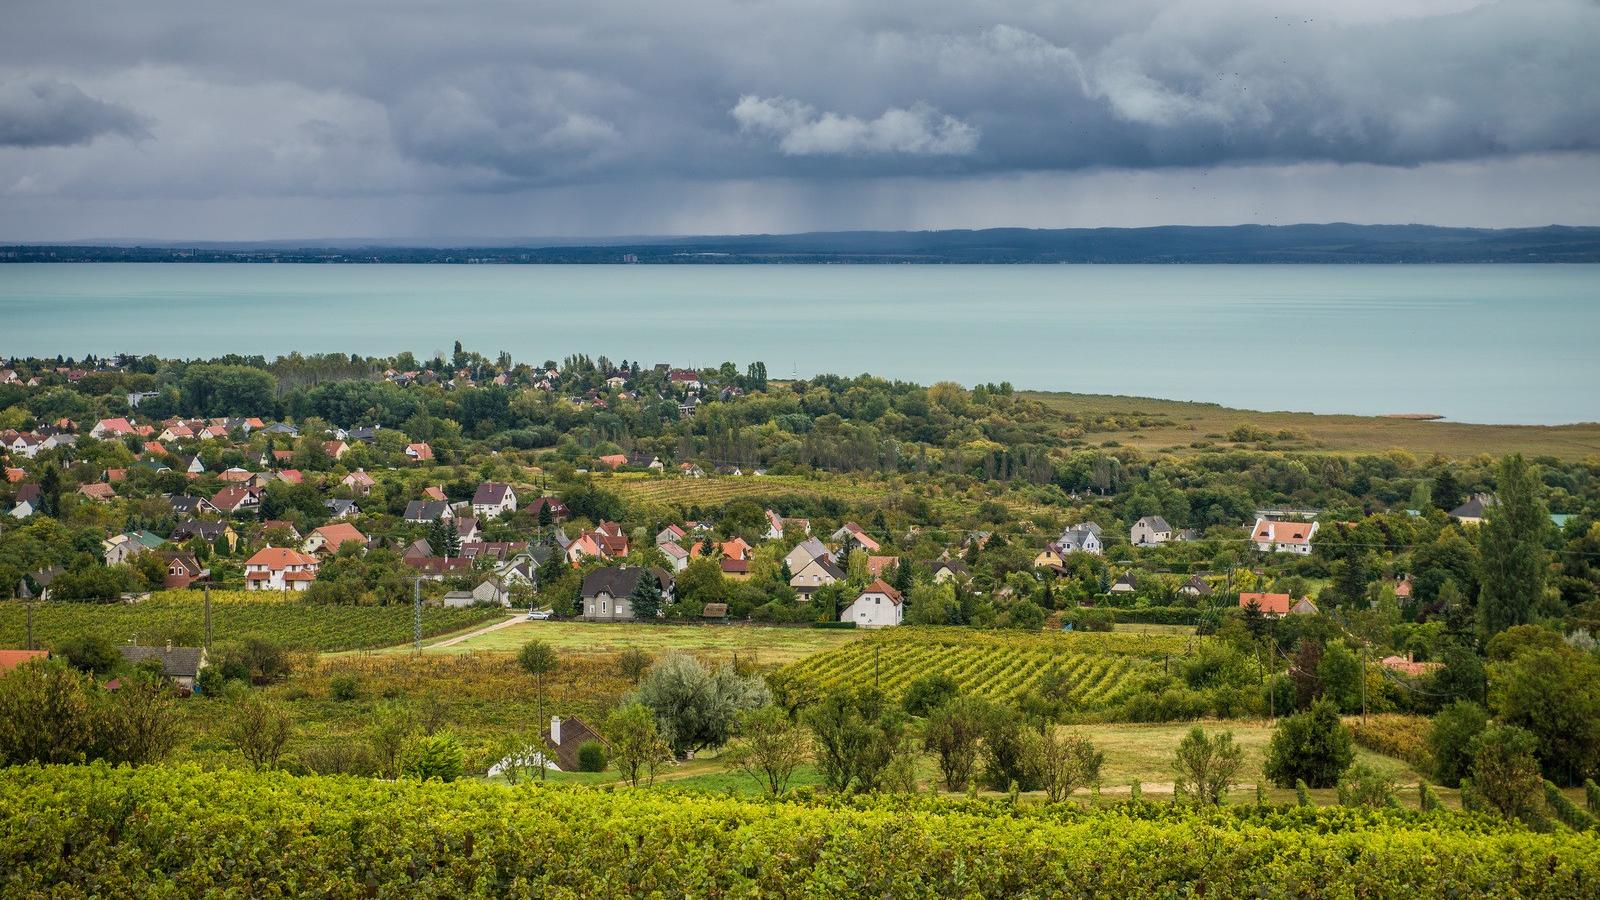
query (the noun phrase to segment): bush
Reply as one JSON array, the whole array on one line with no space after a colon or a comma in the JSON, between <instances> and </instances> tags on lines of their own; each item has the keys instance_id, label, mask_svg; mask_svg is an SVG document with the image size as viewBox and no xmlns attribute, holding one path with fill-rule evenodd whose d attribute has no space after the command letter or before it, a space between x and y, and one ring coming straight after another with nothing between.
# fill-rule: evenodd
<instances>
[{"instance_id":1,"label":"bush","mask_svg":"<svg viewBox=\"0 0 1600 900\"><path fill-rule=\"evenodd\" d=\"M1384 808L1394 804L1395 785L1392 778L1363 763L1354 763L1341 777L1338 784L1338 799L1341 806L1364 806L1374 808Z\"/></svg>"},{"instance_id":2,"label":"bush","mask_svg":"<svg viewBox=\"0 0 1600 900\"><path fill-rule=\"evenodd\" d=\"M122 660L121 654L117 646L109 639L101 635L83 634L61 641L56 648L56 654L64 658L74 668L97 675L104 676L115 670Z\"/></svg>"},{"instance_id":3,"label":"bush","mask_svg":"<svg viewBox=\"0 0 1600 900\"><path fill-rule=\"evenodd\" d=\"M957 685L951 677L942 673L935 673L916 678L907 687L902 704L907 713L914 716L925 717L933 710L944 704L958 693Z\"/></svg>"},{"instance_id":4,"label":"bush","mask_svg":"<svg viewBox=\"0 0 1600 900\"><path fill-rule=\"evenodd\" d=\"M1558 820L1576 830L1594 830L1599 824L1594 817L1567 798L1558 786L1547 780L1543 784L1546 804Z\"/></svg>"},{"instance_id":5,"label":"bush","mask_svg":"<svg viewBox=\"0 0 1600 900\"><path fill-rule=\"evenodd\" d=\"M1426 781L1421 781L1418 786L1419 798L1419 808L1425 812L1430 812L1441 808L1441 802L1437 794Z\"/></svg>"},{"instance_id":6,"label":"bush","mask_svg":"<svg viewBox=\"0 0 1600 900\"><path fill-rule=\"evenodd\" d=\"M604 746L596 741L588 741L580 745L578 752L578 769L582 772L604 772L608 762L607 754Z\"/></svg>"},{"instance_id":7,"label":"bush","mask_svg":"<svg viewBox=\"0 0 1600 900\"><path fill-rule=\"evenodd\" d=\"M1508 818L1515 818L1534 825L1540 825L1545 819L1542 776L1535 755L1537 740L1533 734L1517 726L1492 726L1476 737L1472 743L1473 758L1471 780L1473 788L1488 806Z\"/></svg>"},{"instance_id":8,"label":"bush","mask_svg":"<svg viewBox=\"0 0 1600 900\"><path fill-rule=\"evenodd\" d=\"M1469 772L1472 761L1472 741L1487 728L1489 720L1486 712L1476 703L1466 700L1458 700L1447 706L1436 715L1429 729L1427 741L1434 763L1432 771L1435 779L1445 786L1456 787Z\"/></svg>"},{"instance_id":9,"label":"bush","mask_svg":"<svg viewBox=\"0 0 1600 900\"><path fill-rule=\"evenodd\" d=\"M1183 739L1176 751L1173 764L1175 800L1188 798L1204 804L1220 804L1234 781L1243 759L1243 750L1234 744L1232 732L1224 732L1214 737L1208 737L1200 727L1196 726Z\"/></svg>"},{"instance_id":10,"label":"bush","mask_svg":"<svg viewBox=\"0 0 1600 900\"><path fill-rule=\"evenodd\" d=\"M1268 748L1265 775L1277 785L1286 788L1294 785L1297 780L1304 780L1309 786L1321 788L1334 786L1355 757L1350 734L1340 721L1336 708L1327 700L1318 700L1306 711L1283 719L1275 729Z\"/></svg>"},{"instance_id":11,"label":"bush","mask_svg":"<svg viewBox=\"0 0 1600 900\"><path fill-rule=\"evenodd\" d=\"M447 782L454 781L462 775L464 764L462 749L454 736L449 732L440 732L436 734L414 738L405 749L402 770L404 776L423 781L436 780Z\"/></svg>"},{"instance_id":12,"label":"bush","mask_svg":"<svg viewBox=\"0 0 1600 900\"><path fill-rule=\"evenodd\" d=\"M331 699L342 702L354 701L360 697L360 681L355 675L346 673L335 675L329 680L329 691Z\"/></svg>"}]
</instances>

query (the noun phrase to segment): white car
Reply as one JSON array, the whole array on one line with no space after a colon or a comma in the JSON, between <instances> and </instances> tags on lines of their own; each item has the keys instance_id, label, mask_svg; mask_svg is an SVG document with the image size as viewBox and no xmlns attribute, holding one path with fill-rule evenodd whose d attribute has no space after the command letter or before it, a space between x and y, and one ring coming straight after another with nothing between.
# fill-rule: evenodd
<instances>
[{"instance_id":1,"label":"white car","mask_svg":"<svg viewBox=\"0 0 1600 900\"><path fill-rule=\"evenodd\" d=\"M551 618L552 613L549 609L539 609L535 610L530 610L526 617L527 620L547 620Z\"/></svg>"}]
</instances>

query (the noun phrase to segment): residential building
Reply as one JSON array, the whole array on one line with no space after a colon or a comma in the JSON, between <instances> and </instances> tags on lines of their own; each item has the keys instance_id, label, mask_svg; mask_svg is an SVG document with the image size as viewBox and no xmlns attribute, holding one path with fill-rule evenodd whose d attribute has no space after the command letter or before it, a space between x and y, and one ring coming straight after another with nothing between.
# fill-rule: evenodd
<instances>
[{"instance_id":1,"label":"residential building","mask_svg":"<svg viewBox=\"0 0 1600 900\"><path fill-rule=\"evenodd\" d=\"M1136 546L1149 546L1164 543L1174 539L1174 529L1162 516L1145 516L1136 521L1130 530L1130 543Z\"/></svg>"},{"instance_id":2,"label":"residential building","mask_svg":"<svg viewBox=\"0 0 1600 900\"><path fill-rule=\"evenodd\" d=\"M614 621L631 620L635 618L630 599L642 578L655 578L663 597L662 606L671 604L674 581L671 574L662 569L652 568L612 566L595 570L584 578L581 589L583 619L597 621Z\"/></svg>"},{"instance_id":3,"label":"residential building","mask_svg":"<svg viewBox=\"0 0 1600 900\"><path fill-rule=\"evenodd\" d=\"M1318 523L1312 522L1308 523L1258 518L1252 530L1251 540L1261 552L1282 552L1309 555L1312 549L1311 541L1318 528Z\"/></svg>"},{"instance_id":4,"label":"residential building","mask_svg":"<svg viewBox=\"0 0 1600 900\"><path fill-rule=\"evenodd\" d=\"M515 513L517 506L517 497L511 485L497 482L485 482L479 485L472 499L472 507L475 514L483 518L495 518L503 514Z\"/></svg>"},{"instance_id":5,"label":"residential building","mask_svg":"<svg viewBox=\"0 0 1600 900\"><path fill-rule=\"evenodd\" d=\"M867 628L889 627L900 625L903 617L903 598L897 590L880 579L870 583L840 615L840 622L854 622L858 627Z\"/></svg>"},{"instance_id":6,"label":"residential building","mask_svg":"<svg viewBox=\"0 0 1600 900\"><path fill-rule=\"evenodd\" d=\"M319 562L313 557L288 548L267 547L257 552L246 561L245 568L246 590L307 591L317 572Z\"/></svg>"}]
</instances>

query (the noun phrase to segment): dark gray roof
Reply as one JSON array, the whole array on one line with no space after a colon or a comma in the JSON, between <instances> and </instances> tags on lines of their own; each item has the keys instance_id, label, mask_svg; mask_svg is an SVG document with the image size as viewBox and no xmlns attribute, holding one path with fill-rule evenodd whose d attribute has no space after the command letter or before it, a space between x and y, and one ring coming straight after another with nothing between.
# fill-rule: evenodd
<instances>
[{"instance_id":1,"label":"dark gray roof","mask_svg":"<svg viewBox=\"0 0 1600 900\"><path fill-rule=\"evenodd\" d=\"M498 505L503 503L511 489L510 485L504 483L490 482L484 482L478 486L472 500L473 505Z\"/></svg>"},{"instance_id":2,"label":"dark gray roof","mask_svg":"<svg viewBox=\"0 0 1600 900\"><path fill-rule=\"evenodd\" d=\"M170 538L174 542L185 540L198 536L207 541L213 541L224 531L226 524L220 521L202 520L189 520L177 524Z\"/></svg>"},{"instance_id":3,"label":"dark gray roof","mask_svg":"<svg viewBox=\"0 0 1600 900\"><path fill-rule=\"evenodd\" d=\"M602 593L606 593L613 597L629 597L637 587L640 577L647 572L653 572L662 591L669 591L673 585L672 576L663 569L653 567L648 569L639 567L605 567L594 571L585 577L582 583L581 593L585 597L594 597Z\"/></svg>"},{"instance_id":4,"label":"dark gray roof","mask_svg":"<svg viewBox=\"0 0 1600 900\"><path fill-rule=\"evenodd\" d=\"M441 517L449 512L449 504L444 501L430 501L415 500L408 502L403 517L408 521L432 521Z\"/></svg>"},{"instance_id":5,"label":"dark gray roof","mask_svg":"<svg viewBox=\"0 0 1600 900\"><path fill-rule=\"evenodd\" d=\"M148 658L156 658L161 660L163 665L163 674L169 677L195 677L204 663L205 652L201 647L169 647L120 646L119 649L124 659L130 663L136 664Z\"/></svg>"},{"instance_id":6,"label":"dark gray roof","mask_svg":"<svg viewBox=\"0 0 1600 900\"><path fill-rule=\"evenodd\" d=\"M1173 530L1171 525L1161 516L1144 516L1136 524L1143 523L1156 532L1169 532Z\"/></svg>"}]
</instances>

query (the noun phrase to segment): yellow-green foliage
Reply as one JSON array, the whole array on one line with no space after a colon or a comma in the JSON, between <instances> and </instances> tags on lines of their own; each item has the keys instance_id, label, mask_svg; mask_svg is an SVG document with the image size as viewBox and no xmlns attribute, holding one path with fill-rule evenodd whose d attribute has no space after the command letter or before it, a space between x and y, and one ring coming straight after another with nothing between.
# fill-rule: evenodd
<instances>
[{"instance_id":1,"label":"yellow-green foliage","mask_svg":"<svg viewBox=\"0 0 1600 900\"><path fill-rule=\"evenodd\" d=\"M1433 760L1426 741L1431 722L1427 717L1401 714L1377 714L1366 717L1364 722L1360 719L1352 719L1347 723L1354 740L1358 745L1382 754L1402 759L1420 771L1432 772Z\"/></svg>"},{"instance_id":2,"label":"yellow-green foliage","mask_svg":"<svg viewBox=\"0 0 1600 900\"><path fill-rule=\"evenodd\" d=\"M292 650L334 651L389 646L410 641L413 633L413 612L410 606L382 607L333 606L279 601L233 601L212 603L213 640L219 642L257 634ZM35 644L48 648L81 634L99 634L118 644L135 640L146 646L171 641L192 646L204 639L204 605L190 600L155 599L132 604L103 604L52 602L36 604L33 614ZM445 633L501 617L500 611L477 608L426 608L422 619L425 636ZM0 602L0 647L24 647L26 640L26 610L21 602Z\"/></svg>"},{"instance_id":3,"label":"yellow-green foliage","mask_svg":"<svg viewBox=\"0 0 1600 900\"><path fill-rule=\"evenodd\" d=\"M307 777L164 767L121 769L99 767L14 768L0 773L0 896L257 896L276 893L334 897L713 896L1178 896L1200 891L1209 896L1591 896L1600 875L1600 840L1590 834L1533 832L1442 813L1426 815L1385 811L1261 809L1187 810L1141 803L1094 810L910 798L820 804L746 801L723 797L596 789Z\"/></svg>"},{"instance_id":4,"label":"yellow-green foliage","mask_svg":"<svg viewBox=\"0 0 1600 900\"><path fill-rule=\"evenodd\" d=\"M1113 633L1051 634L977 631L972 629L902 627L810 657L782 670L823 690L874 684L875 673L884 692L897 699L911 681L923 675L938 673L952 677L962 693L1004 702L1016 700L1055 672L1067 687L1065 701L1071 709L1092 710L1114 702L1143 675L1159 673L1165 655L1179 656L1184 652L1185 640L1174 636Z\"/></svg>"}]
</instances>

